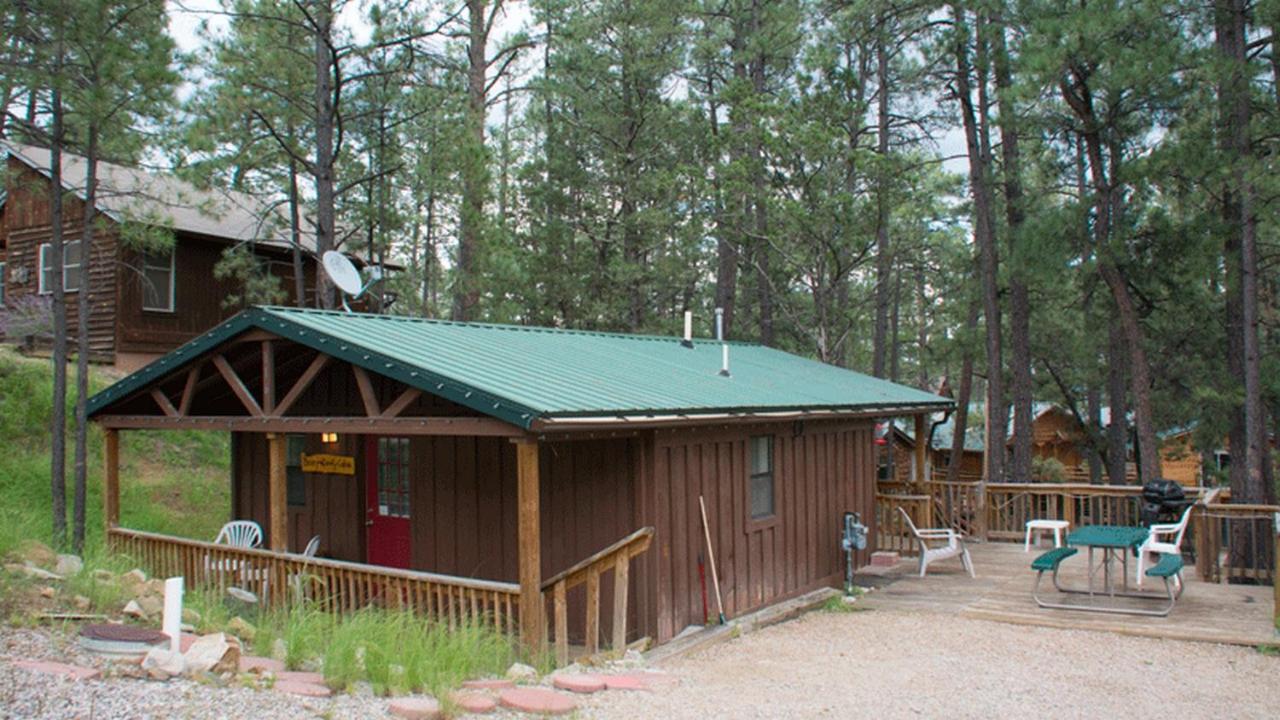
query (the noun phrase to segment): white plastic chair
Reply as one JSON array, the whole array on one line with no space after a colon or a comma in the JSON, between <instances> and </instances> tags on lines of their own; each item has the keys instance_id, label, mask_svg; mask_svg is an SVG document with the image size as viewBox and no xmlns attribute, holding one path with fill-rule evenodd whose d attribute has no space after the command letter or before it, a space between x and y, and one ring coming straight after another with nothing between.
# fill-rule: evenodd
<instances>
[{"instance_id":1,"label":"white plastic chair","mask_svg":"<svg viewBox=\"0 0 1280 720\"><path fill-rule=\"evenodd\" d=\"M214 544L223 544L245 548L255 548L260 546L262 542L262 529L256 522L247 520L236 520L227 523L223 526L214 540Z\"/></svg>"},{"instance_id":2,"label":"white plastic chair","mask_svg":"<svg viewBox=\"0 0 1280 720\"><path fill-rule=\"evenodd\" d=\"M1159 555L1166 554L1181 556L1180 546L1194 505L1188 505L1178 522L1169 524L1154 524L1149 527L1149 535L1139 548L1136 566L1136 579L1138 587L1142 587L1146 567L1153 566L1159 561ZM1174 580L1180 588L1182 582L1180 570Z\"/></svg>"},{"instance_id":3,"label":"white plastic chair","mask_svg":"<svg viewBox=\"0 0 1280 720\"><path fill-rule=\"evenodd\" d=\"M319 535L315 535L310 540L302 553L303 556L310 558L315 557L320 547L321 539Z\"/></svg>"},{"instance_id":4,"label":"white plastic chair","mask_svg":"<svg viewBox=\"0 0 1280 720\"><path fill-rule=\"evenodd\" d=\"M919 575L924 578L929 565L937 561L956 557L960 557L963 566L972 578L976 576L969 553L964 544L962 535L951 528L935 528L917 529L907 512L900 505L898 509L919 545L920 556L919 565ZM930 542L938 543L943 541L947 544L931 548Z\"/></svg>"},{"instance_id":5,"label":"white plastic chair","mask_svg":"<svg viewBox=\"0 0 1280 720\"><path fill-rule=\"evenodd\" d=\"M294 602L298 604L302 603L306 598L306 585L308 581L312 576L306 573L295 573L289 577L289 583ZM302 554L303 558L314 558L318 552L321 542L321 536L315 535L310 540L306 546Z\"/></svg>"}]
</instances>

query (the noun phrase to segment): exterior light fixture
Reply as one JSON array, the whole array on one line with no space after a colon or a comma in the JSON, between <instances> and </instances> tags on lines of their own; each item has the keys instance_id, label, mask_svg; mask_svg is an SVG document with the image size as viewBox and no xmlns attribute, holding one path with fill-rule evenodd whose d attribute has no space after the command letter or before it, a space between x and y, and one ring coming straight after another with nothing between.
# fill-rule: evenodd
<instances>
[{"instance_id":1,"label":"exterior light fixture","mask_svg":"<svg viewBox=\"0 0 1280 720\"><path fill-rule=\"evenodd\" d=\"M325 432L321 434L321 439L323 443L328 444L333 444L337 443L338 439L338 434L335 432Z\"/></svg>"}]
</instances>

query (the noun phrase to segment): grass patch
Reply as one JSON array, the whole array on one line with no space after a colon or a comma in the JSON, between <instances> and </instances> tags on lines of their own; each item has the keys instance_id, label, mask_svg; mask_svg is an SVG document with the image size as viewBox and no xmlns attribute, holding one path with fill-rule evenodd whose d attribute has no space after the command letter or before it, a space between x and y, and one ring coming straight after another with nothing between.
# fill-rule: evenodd
<instances>
[{"instance_id":1,"label":"grass patch","mask_svg":"<svg viewBox=\"0 0 1280 720\"><path fill-rule=\"evenodd\" d=\"M131 431L122 433L121 524L135 528L210 540L230 514L230 454L228 433L181 431ZM8 346L0 346L0 432L6 440L6 451L0 454L0 556L13 549L25 538L51 543L50 422L52 411L52 376L50 360L23 357ZM86 491L86 557L100 554L102 542L102 432L91 423L87 446L88 476ZM71 471L74 440L74 366L69 366L67 495L69 515L73 492ZM91 373L90 393L99 392L118 377L110 368L93 367Z\"/></svg>"},{"instance_id":2,"label":"grass patch","mask_svg":"<svg viewBox=\"0 0 1280 720\"><path fill-rule=\"evenodd\" d=\"M832 595L822 604L821 609L824 612L835 613L849 613L862 611L866 609L861 607L855 602L846 601L846 597L858 598L865 594L865 590L858 586L854 586L852 595L847 596L843 594Z\"/></svg>"}]
</instances>

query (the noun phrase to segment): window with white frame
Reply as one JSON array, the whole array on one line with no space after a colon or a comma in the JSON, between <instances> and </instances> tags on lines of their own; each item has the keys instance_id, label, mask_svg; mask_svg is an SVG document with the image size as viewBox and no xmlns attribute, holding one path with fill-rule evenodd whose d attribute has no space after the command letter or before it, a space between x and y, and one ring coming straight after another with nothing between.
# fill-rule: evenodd
<instances>
[{"instance_id":1,"label":"window with white frame","mask_svg":"<svg viewBox=\"0 0 1280 720\"><path fill-rule=\"evenodd\" d=\"M776 512L773 457L773 436L755 436L750 438L750 480L749 484L751 520L760 520L774 516Z\"/></svg>"},{"instance_id":2,"label":"window with white frame","mask_svg":"<svg viewBox=\"0 0 1280 720\"><path fill-rule=\"evenodd\" d=\"M82 273L81 252L81 244L79 240L65 242L63 249L63 263L62 274L64 290L68 292L78 291L81 284ZM47 242L39 246L38 261L39 268L38 281L38 293L43 294L51 293L53 289L53 246Z\"/></svg>"},{"instance_id":3,"label":"window with white frame","mask_svg":"<svg viewBox=\"0 0 1280 720\"><path fill-rule=\"evenodd\" d=\"M142 271L143 296L142 309L150 311L172 312L175 308L175 279L174 250L162 253L143 252Z\"/></svg>"}]
</instances>

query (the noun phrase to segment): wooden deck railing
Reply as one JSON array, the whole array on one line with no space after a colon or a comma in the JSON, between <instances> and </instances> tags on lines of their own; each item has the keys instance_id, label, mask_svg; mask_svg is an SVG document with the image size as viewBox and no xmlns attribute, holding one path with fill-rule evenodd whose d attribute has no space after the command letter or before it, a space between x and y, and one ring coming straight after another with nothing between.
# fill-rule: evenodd
<instances>
[{"instance_id":1,"label":"wooden deck railing","mask_svg":"<svg viewBox=\"0 0 1280 720\"><path fill-rule=\"evenodd\" d=\"M568 665L568 629L567 591L581 584L586 584L585 629L585 645L588 656L599 652L600 608L600 580L605 572L612 570L614 586L611 650L621 652L626 645L629 570L631 559L647 550L654 534L653 527L645 527L638 530L546 580L542 586L544 602L549 593L552 601L556 660L558 666Z\"/></svg>"},{"instance_id":2,"label":"wooden deck railing","mask_svg":"<svg viewBox=\"0 0 1280 720\"><path fill-rule=\"evenodd\" d=\"M1280 547L1277 543L1276 513L1280 511L1280 506L1251 504L1210 503L1199 508L1192 525L1197 531L1194 544L1197 570L1202 579L1209 582L1240 583L1275 585L1278 570L1276 563Z\"/></svg>"},{"instance_id":3,"label":"wooden deck railing","mask_svg":"<svg viewBox=\"0 0 1280 720\"><path fill-rule=\"evenodd\" d=\"M877 535L875 549L896 551L905 556L913 556L918 554L918 544L898 509L899 506L908 513L917 528L932 527L933 515L931 507L932 499L930 495L910 494L893 494L877 493L876 512L876 523Z\"/></svg>"},{"instance_id":4,"label":"wooden deck railing","mask_svg":"<svg viewBox=\"0 0 1280 720\"><path fill-rule=\"evenodd\" d=\"M464 578L254 549L241 548L117 527L108 530L108 541L114 550L130 555L142 566L157 576L184 576L189 587L215 588L221 594L230 585L254 592L265 605L282 607L308 601L335 612L350 612L370 605L411 610L447 622L451 627L468 623L490 624L500 632L514 633L518 618L519 588L517 584Z\"/></svg>"}]
</instances>

